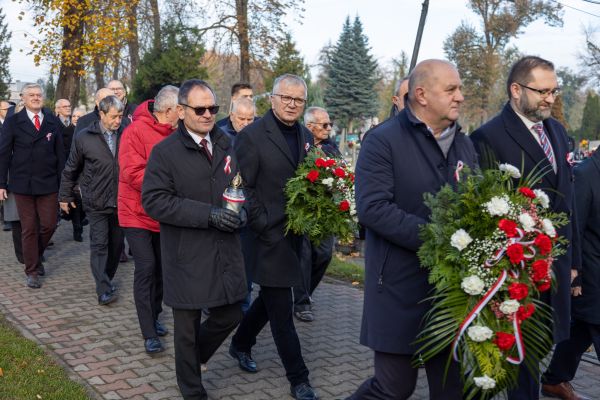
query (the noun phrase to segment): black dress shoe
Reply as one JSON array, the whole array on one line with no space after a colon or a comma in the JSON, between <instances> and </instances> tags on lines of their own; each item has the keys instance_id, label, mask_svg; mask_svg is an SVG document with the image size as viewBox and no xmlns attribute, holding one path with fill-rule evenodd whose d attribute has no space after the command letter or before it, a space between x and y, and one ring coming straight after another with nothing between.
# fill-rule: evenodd
<instances>
[{"instance_id":1,"label":"black dress shoe","mask_svg":"<svg viewBox=\"0 0 600 400\"><path fill-rule=\"evenodd\" d=\"M111 293L114 293L118 290L118 286L116 284L112 283L111 284Z\"/></svg>"},{"instance_id":2,"label":"black dress shoe","mask_svg":"<svg viewBox=\"0 0 600 400\"><path fill-rule=\"evenodd\" d=\"M314 316L312 311L310 310L305 310L303 311L298 311L294 312L294 316L299 320L303 322L310 322L314 321Z\"/></svg>"},{"instance_id":3,"label":"black dress shoe","mask_svg":"<svg viewBox=\"0 0 600 400\"><path fill-rule=\"evenodd\" d=\"M44 265L40 262L37 267L37 272L38 276L45 276L45 270Z\"/></svg>"},{"instance_id":4,"label":"black dress shoe","mask_svg":"<svg viewBox=\"0 0 600 400\"><path fill-rule=\"evenodd\" d=\"M149 354L159 353L164 351L165 349L159 338L155 337L154 338L150 338L146 339L144 343L145 351Z\"/></svg>"},{"instance_id":5,"label":"black dress shoe","mask_svg":"<svg viewBox=\"0 0 600 400\"><path fill-rule=\"evenodd\" d=\"M74 231L73 233L73 237L74 241L81 242L83 241L82 232L78 231Z\"/></svg>"},{"instance_id":6,"label":"black dress shoe","mask_svg":"<svg viewBox=\"0 0 600 400\"><path fill-rule=\"evenodd\" d=\"M308 383L302 383L291 387L291 393L293 397L297 400L318 400L319 398L315 391Z\"/></svg>"},{"instance_id":7,"label":"black dress shoe","mask_svg":"<svg viewBox=\"0 0 600 400\"><path fill-rule=\"evenodd\" d=\"M252 358L250 353L242 352L236 350L232 343L229 348L229 353L233 358L238 360L239 366L242 370L252 373L257 373L257 367L256 362Z\"/></svg>"},{"instance_id":8,"label":"black dress shoe","mask_svg":"<svg viewBox=\"0 0 600 400\"><path fill-rule=\"evenodd\" d=\"M26 281L28 287L30 288L37 289L42 287L41 283L38 277L37 276L29 275L28 274Z\"/></svg>"},{"instance_id":9,"label":"black dress shoe","mask_svg":"<svg viewBox=\"0 0 600 400\"><path fill-rule=\"evenodd\" d=\"M10 222L4 222L3 227L3 231L11 231L12 229L12 223Z\"/></svg>"},{"instance_id":10,"label":"black dress shoe","mask_svg":"<svg viewBox=\"0 0 600 400\"><path fill-rule=\"evenodd\" d=\"M103 294L98 297L98 303L101 305L107 305L115 301L116 301L117 297L113 292L108 292Z\"/></svg>"},{"instance_id":11,"label":"black dress shoe","mask_svg":"<svg viewBox=\"0 0 600 400\"><path fill-rule=\"evenodd\" d=\"M163 337L161 336L165 336L168 334L168 330L160 321L156 320L155 321L155 330L157 335Z\"/></svg>"}]
</instances>

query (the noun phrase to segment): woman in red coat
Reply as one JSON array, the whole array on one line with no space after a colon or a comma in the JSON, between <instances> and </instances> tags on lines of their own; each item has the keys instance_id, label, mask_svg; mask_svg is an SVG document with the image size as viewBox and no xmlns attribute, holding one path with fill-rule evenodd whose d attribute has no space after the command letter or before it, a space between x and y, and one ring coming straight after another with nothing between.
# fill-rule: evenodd
<instances>
[{"instance_id":1,"label":"woman in red coat","mask_svg":"<svg viewBox=\"0 0 600 400\"><path fill-rule=\"evenodd\" d=\"M133 121L125 130L122 137L118 156L120 168L118 192L118 214L120 226L124 229L127 240L132 251L135 265L134 280L134 298L146 353L157 353L165 350L159 338L167 334L166 328L157 320L162 308L162 275L160 245L160 230L158 222L149 217L141 206L141 189L147 162L153 146L171 134L177 126L178 118L176 110L178 90L175 86L164 86L153 100L149 100L138 106L133 116Z\"/></svg>"}]
</instances>

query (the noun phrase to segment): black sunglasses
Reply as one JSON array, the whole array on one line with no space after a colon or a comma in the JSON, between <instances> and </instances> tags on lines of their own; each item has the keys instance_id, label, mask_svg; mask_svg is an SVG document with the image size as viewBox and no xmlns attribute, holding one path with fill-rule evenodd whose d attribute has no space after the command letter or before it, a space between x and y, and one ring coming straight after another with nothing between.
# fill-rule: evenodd
<instances>
[{"instance_id":1,"label":"black sunglasses","mask_svg":"<svg viewBox=\"0 0 600 400\"><path fill-rule=\"evenodd\" d=\"M204 115L207 110L208 110L211 115L216 115L219 111L220 107L219 105L215 105L207 107L193 107L183 103L178 103L181 105L187 107L191 109L195 112L196 115L200 116Z\"/></svg>"}]
</instances>

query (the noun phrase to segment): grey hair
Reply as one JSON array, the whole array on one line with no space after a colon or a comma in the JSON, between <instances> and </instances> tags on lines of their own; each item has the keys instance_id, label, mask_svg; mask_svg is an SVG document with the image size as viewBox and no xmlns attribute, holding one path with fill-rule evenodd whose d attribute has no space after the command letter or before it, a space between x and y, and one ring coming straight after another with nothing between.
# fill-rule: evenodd
<instances>
[{"instance_id":1,"label":"grey hair","mask_svg":"<svg viewBox=\"0 0 600 400\"><path fill-rule=\"evenodd\" d=\"M276 94L279 90L279 86L285 83L289 85L296 86L304 86L305 98L307 95L307 86L305 80L300 77L296 75L290 74L283 74L275 79L274 81L272 94Z\"/></svg>"},{"instance_id":2,"label":"grey hair","mask_svg":"<svg viewBox=\"0 0 600 400\"><path fill-rule=\"evenodd\" d=\"M55 104L55 108L58 108L60 103L65 102L65 101L69 102L69 106L70 105L70 101L68 99L62 98L57 100L56 100Z\"/></svg>"},{"instance_id":3,"label":"grey hair","mask_svg":"<svg viewBox=\"0 0 600 400\"><path fill-rule=\"evenodd\" d=\"M36 83L28 83L23 86L21 90L20 95L24 95L27 90L36 88L41 90L42 91L43 91L42 87L40 84Z\"/></svg>"},{"instance_id":4,"label":"grey hair","mask_svg":"<svg viewBox=\"0 0 600 400\"><path fill-rule=\"evenodd\" d=\"M233 113L237 111L239 107L251 109L252 109L254 113L256 110L255 105L253 101L247 98L242 98L235 100L232 104L231 112Z\"/></svg>"},{"instance_id":5,"label":"grey hair","mask_svg":"<svg viewBox=\"0 0 600 400\"><path fill-rule=\"evenodd\" d=\"M98 106L99 110L105 114L107 114L110 110L114 108L117 112L122 112L124 109L124 105L116 96L112 95L106 97L100 101Z\"/></svg>"},{"instance_id":6,"label":"grey hair","mask_svg":"<svg viewBox=\"0 0 600 400\"><path fill-rule=\"evenodd\" d=\"M308 108L305 112L304 117L304 124L313 123L316 121L315 114L319 113L317 112L322 112L327 113L327 112L324 108L315 106L313 106Z\"/></svg>"},{"instance_id":7,"label":"grey hair","mask_svg":"<svg viewBox=\"0 0 600 400\"><path fill-rule=\"evenodd\" d=\"M158 112L162 112L166 111L169 107L174 107L178 104L178 100L179 88L171 85L166 85L159 91L154 99L154 111Z\"/></svg>"},{"instance_id":8,"label":"grey hair","mask_svg":"<svg viewBox=\"0 0 600 400\"><path fill-rule=\"evenodd\" d=\"M72 111L72 114L79 113L81 113L82 116L86 114L87 112L85 108L86 107L80 106L76 108Z\"/></svg>"},{"instance_id":9,"label":"grey hair","mask_svg":"<svg viewBox=\"0 0 600 400\"><path fill-rule=\"evenodd\" d=\"M398 80L395 85L394 90L394 95L397 96L399 95L401 85L406 81L408 81L409 77L407 76L403 78Z\"/></svg>"}]
</instances>

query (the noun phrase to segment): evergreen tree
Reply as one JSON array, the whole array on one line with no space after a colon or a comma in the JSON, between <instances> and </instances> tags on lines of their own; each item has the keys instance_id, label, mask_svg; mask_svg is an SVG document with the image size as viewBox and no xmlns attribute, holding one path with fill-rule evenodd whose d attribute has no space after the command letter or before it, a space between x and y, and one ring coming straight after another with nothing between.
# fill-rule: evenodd
<instances>
[{"instance_id":1,"label":"evergreen tree","mask_svg":"<svg viewBox=\"0 0 600 400\"><path fill-rule=\"evenodd\" d=\"M8 31L8 26L5 20L5 16L0 7L0 99L8 98L10 94L8 85L10 82L11 78L9 70L9 63L11 48L9 45L12 33Z\"/></svg>"},{"instance_id":2,"label":"evergreen tree","mask_svg":"<svg viewBox=\"0 0 600 400\"><path fill-rule=\"evenodd\" d=\"M51 73L48 79L45 83L44 89L45 95L45 105L48 107L52 110L54 110L54 104L57 99L56 98L56 86L55 86L53 74Z\"/></svg>"},{"instance_id":3,"label":"evergreen tree","mask_svg":"<svg viewBox=\"0 0 600 400\"><path fill-rule=\"evenodd\" d=\"M349 23L351 18L347 17L340 36L329 57L330 65L325 69L327 73L324 101L328 111L338 126L343 129L342 135L351 130L354 123L377 114L378 108L378 99L375 87L378 80L377 73L377 64L371 54L368 45L368 40L364 34L360 19L356 17L353 24ZM345 136L342 136L341 147L345 147Z\"/></svg>"},{"instance_id":4,"label":"evergreen tree","mask_svg":"<svg viewBox=\"0 0 600 400\"><path fill-rule=\"evenodd\" d=\"M579 137L594 140L600 138L600 99L596 93L590 90L588 93L584 108L581 128Z\"/></svg>"}]
</instances>

